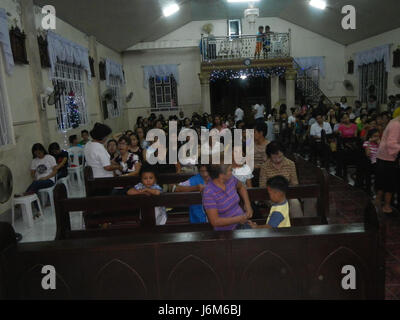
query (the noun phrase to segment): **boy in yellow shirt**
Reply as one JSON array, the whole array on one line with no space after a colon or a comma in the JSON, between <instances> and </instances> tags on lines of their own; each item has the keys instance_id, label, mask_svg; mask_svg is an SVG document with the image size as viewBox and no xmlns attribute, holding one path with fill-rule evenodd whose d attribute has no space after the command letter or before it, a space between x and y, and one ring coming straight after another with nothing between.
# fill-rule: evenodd
<instances>
[{"instance_id":1,"label":"boy in yellow shirt","mask_svg":"<svg viewBox=\"0 0 400 320\"><path fill-rule=\"evenodd\" d=\"M271 178L267 182L267 188L272 204L269 215L267 219L266 225L258 225L253 222L248 222L253 228L275 228L290 227L289 207L288 202L286 198L286 194L289 186L289 182L285 177L281 176L276 176Z\"/></svg>"}]
</instances>

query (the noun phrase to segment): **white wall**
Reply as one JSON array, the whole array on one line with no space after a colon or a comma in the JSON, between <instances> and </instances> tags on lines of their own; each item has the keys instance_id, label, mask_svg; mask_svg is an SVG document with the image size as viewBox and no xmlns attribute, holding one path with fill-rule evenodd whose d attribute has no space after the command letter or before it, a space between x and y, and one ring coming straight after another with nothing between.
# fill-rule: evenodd
<instances>
[{"instance_id":1,"label":"white wall","mask_svg":"<svg viewBox=\"0 0 400 320\"><path fill-rule=\"evenodd\" d=\"M349 45L346 49L346 62L355 57L355 53L358 52L371 49L375 47L388 44L392 44L390 52L390 65L391 69L388 75L388 86L387 95L400 94L400 88L397 88L394 83L394 77L400 74L400 68L393 68L393 51L397 49L400 45L400 27L391 31L378 35L356 43ZM355 89L351 94L358 96L359 92L359 82L358 75L359 74L355 73L352 75L345 74L345 78L351 81L354 85Z\"/></svg>"},{"instance_id":2,"label":"white wall","mask_svg":"<svg viewBox=\"0 0 400 320\"><path fill-rule=\"evenodd\" d=\"M198 48L185 48L183 49L167 49L135 52L137 51L125 52L123 56L123 60L127 82L127 91L133 90L134 94L133 100L128 104L129 120L129 127L132 129L138 116L145 116L150 114L150 96L149 89L144 88L144 83L143 66L153 64L153 65L164 64L179 64L179 75L180 79L177 90L178 92L178 101L179 109L184 111L185 115L190 115L194 112L201 112L201 97L200 84L198 76L200 69L200 56ZM167 117L171 114L178 114L180 111L174 112L162 112Z\"/></svg>"},{"instance_id":3,"label":"white wall","mask_svg":"<svg viewBox=\"0 0 400 320\"><path fill-rule=\"evenodd\" d=\"M0 50L0 76L5 87L5 92L8 101L14 141L16 143L0 148L0 163L9 167L12 171L14 183L14 193L23 193L31 182L29 169L32 158L31 153L31 148L33 144L38 142L43 143L43 137L40 128L39 114L35 102L37 98L32 85L33 81L32 62L28 55L29 65L16 65L11 76L7 75L4 71L3 56L2 50ZM92 85L85 84L86 94L86 100L89 116L89 123L85 128L90 129L96 121L100 121L102 117L99 100L99 89L97 83L97 78L93 78ZM56 33L89 49L89 37L75 28L59 19L57 19ZM57 130L55 109L52 107L47 109L49 132L44 132L50 137L50 141L64 144L65 136ZM18 11L17 4L11 0L1 0L0 6L12 15L10 25L15 17L18 26L23 30L27 29L22 24ZM97 53L100 58L110 58L122 64L122 55L96 42ZM126 127L127 121L126 110L120 118L107 120L107 124L115 131L120 131ZM43 89L51 85L48 69L41 69L43 81L42 85ZM6 204L0 204L0 220L2 220L2 214L9 210L11 204L9 200ZM41 18L40 11L37 7L34 11L36 24L40 26ZM79 134L83 127L68 132L67 136L74 134ZM104 86L104 80L100 85ZM122 96L125 97L125 89Z\"/></svg>"}]
</instances>

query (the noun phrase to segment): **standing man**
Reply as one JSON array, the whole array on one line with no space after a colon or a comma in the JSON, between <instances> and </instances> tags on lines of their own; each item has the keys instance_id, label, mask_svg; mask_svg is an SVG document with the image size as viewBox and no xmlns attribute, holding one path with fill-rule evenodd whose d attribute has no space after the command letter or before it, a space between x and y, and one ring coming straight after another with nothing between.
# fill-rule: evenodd
<instances>
[{"instance_id":1,"label":"standing man","mask_svg":"<svg viewBox=\"0 0 400 320\"><path fill-rule=\"evenodd\" d=\"M324 119L320 113L316 117L316 122L311 125L310 134L312 141L313 146L312 149L313 155L312 160L316 163L318 155L321 159L321 165L328 169L329 169L329 148L326 139L326 135L332 134L332 129L329 123L324 121Z\"/></svg>"},{"instance_id":2,"label":"standing man","mask_svg":"<svg viewBox=\"0 0 400 320\"><path fill-rule=\"evenodd\" d=\"M261 105L257 104L253 106L253 108L254 118L256 122L257 123L261 122L264 123L264 115L265 109L264 105Z\"/></svg>"},{"instance_id":3,"label":"standing man","mask_svg":"<svg viewBox=\"0 0 400 320\"><path fill-rule=\"evenodd\" d=\"M239 122L237 121L242 121L244 117L244 111L239 107L237 107L235 111L235 123Z\"/></svg>"}]
</instances>

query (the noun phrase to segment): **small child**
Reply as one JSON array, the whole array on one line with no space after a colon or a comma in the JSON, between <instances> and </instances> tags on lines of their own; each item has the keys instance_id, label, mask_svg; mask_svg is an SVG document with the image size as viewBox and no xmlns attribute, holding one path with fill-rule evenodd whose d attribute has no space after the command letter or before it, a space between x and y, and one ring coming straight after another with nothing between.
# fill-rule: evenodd
<instances>
[{"instance_id":1,"label":"small child","mask_svg":"<svg viewBox=\"0 0 400 320\"><path fill-rule=\"evenodd\" d=\"M260 59L260 55L263 48L264 34L264 27L260 25L258 30L259 30L257 34L256 42L255 59Z\"/></svg>"},{"instance_id":2,"label":"small child","mask_svg":"<svg viewBox=\"0 0 400 320\"><path fill-rule=\"evenodd\" d=\"M288 181L285 177L281 176L277 176L270 178L267 182L267 188L272 204L269 215L267 219L266 225L258 225L253 222L248 222L253 228L275 228L290 227L289 207L288 202L286 198L286 193L288 189L289 185Z\"/></svg>"},{"instance_id":3,"label":"small child","mask_svg":"<svg viewBox=\"0 0 400 320\"><path fill-rule=\"evenodd\" d=\"M271 36L272 32L270 30L270 26L265 26L265 30L263 42L263 51L264 59L267 59L268 57L268 55L271 50Z\"/></svg>"},{"instance_id":4,"label":"small child","mask_svg":"<svg viewBox=\"0 0 400 320\"><path fill-rule=\"evenodd\" d=\"M157 183L155 170L151 165L141 167L141 183L139 183L132 188L129 189L127 193L129 195L147 195L149 196L154 195L156 196L162 194L162 189ZM165 225L167 220L167 215L165 207L155 207L155 213L156 225Z\"/></svg>"},{"instance_id":5,"label":"small child","mask_svg":"<svg viewBox=\"0 0 400 320\"><path fill-rule=\"evenodd\" d=\"M379 130L377 129L372 129L368 131L367 138L363 145L364 148L367 156L369 158L372 165L376 164L377 160L377 153L379 148L380 138Z\"/></svg>"}]
</instances>

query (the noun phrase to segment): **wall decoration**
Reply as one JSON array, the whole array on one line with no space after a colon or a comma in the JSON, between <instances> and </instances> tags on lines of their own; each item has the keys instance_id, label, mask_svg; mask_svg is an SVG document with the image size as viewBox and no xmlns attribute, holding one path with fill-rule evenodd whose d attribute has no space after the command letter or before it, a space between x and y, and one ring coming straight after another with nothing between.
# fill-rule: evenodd
<instances>
[{"instance_id":1,"label":"wall decoration","mask_svg":"<svg viewBox=\"0 0 400 320\"><path fill-rule=\"evenodd\" d=\"M354 72L354 62L352 59L348 61L348 74L353 74Z\"/></svg>"},{"instance_id":2,"label":"wall decoration","mask_svg":"<svg viewBox=\"0 0 400 320\"><path fill-rule=\"evenodd\" d=\"M93 77L97 76L95 75L94 60L95 59L90 56L89 57L89 60L90 68L92 76Z\"/></svg>"},{"instance_id":3,"label":"wall decoration","mask_svg":"<svg viewBox=\"0 0 400 320\"><path fill-rule=\"evenodd\" d=\"M258 68L253 68L241 70L215 70L211 73L210 78L210 82L214 82L221 79L225 79L228 82L234 79L238 79L240 78L245 79L249 77L261 77L268 78L272 76L280 76L286 73L286 67L274 67L266 69Z\"/></svg>"},{"instance_id":4,"label":"wall decoration","mask_svg":"<svg viewBox=\"0 0 400 320\"><path fill-rule=\"evenodd\" d=\"M22 31L17 27L12 27L9 33L10 37L10 42L13 55L14 59L14 62L18 64L29 64L28 59L27 61L26 43L25 45L26 36L24 32Z\"/></svg>"},{"instance_id":5,"label":"wall decoration","mask_svg":"<svg viewBox=\"0 0 400 320\"><path fill-rule=\"evenodd\" d=\"M399 45L398 49L393 52L393 67L395 68L399 68L400 66L400 47Z\"/></svg>"},{"instance_id":6,"label":"wall decoration","mask_svg":"<svg viewBox=\"0 0 400 320\"><path fill-rule=\"evenodd\" d=\"M50 68L51 66L48 51L48 43L46 37L44 37L41 35L40 34L37 38L38 40L39 52L41 64L42 68Z\"/></svg>"},{"instance_id":7,"label":"wall decoration","mask_svg":"<svg viewBox=\"0 0 400 320\"><path fill-rule=\"evenodd\" d=\"M105 81L106 79L106 63L102 61L102 62L99 63L99 70L100 76L100 80Z\"/></svg>"}]
</instances>

